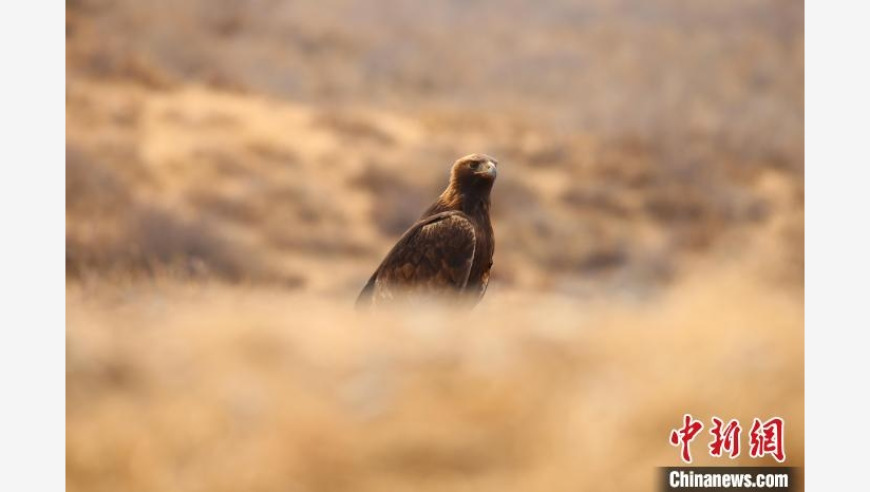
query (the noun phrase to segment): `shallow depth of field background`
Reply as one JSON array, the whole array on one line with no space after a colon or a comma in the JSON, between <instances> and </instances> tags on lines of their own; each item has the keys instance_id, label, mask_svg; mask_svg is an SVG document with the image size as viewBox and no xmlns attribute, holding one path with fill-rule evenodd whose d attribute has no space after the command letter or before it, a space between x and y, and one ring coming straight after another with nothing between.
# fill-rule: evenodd
<instances>
[{"instance_id":1,"label":"shallow depth of field background","mask_svg":"<svg viewBox=\"0 0 870 492\"><path fill-rule=\"evenodd\" d=\"M730 464L707 456L709 417L738 418L745 427L739 464L770 464L748 458L746 437L753 417L785 417L788 465L803 464L803 5L793 0L701 2L671 0L362 2L69 0L67 4L67 478L72 492L493 491L655 490L657 466L678 464L678 450L668 445L668 434L688 411L708 426L692 447L698 465ZM432 309L361 316L351 309L356 294L395 239L441 191L454 158L481 151L499 158L500 174L493 193L496 252L492 283L480 307L466 315Z\"/></svg>"}]
</instances>

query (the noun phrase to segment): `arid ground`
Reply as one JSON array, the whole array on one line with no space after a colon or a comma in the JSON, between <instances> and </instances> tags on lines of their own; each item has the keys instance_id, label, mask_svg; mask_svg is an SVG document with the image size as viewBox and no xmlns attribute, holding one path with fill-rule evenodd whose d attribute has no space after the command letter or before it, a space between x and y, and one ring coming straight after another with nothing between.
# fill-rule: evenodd
<instances>
[{"instance_id":1,"label":"arid ground","mask_svg":"<svg viewBox=\"0 0 870 492\"><path fill-rule=\"evenodd\" d=\"M671 0L412 2L395 0L353 1L67 1L67 482L71 492L398 491L655 491L657 467L680 463L667 437L683 416L738 418L747 433L753 417L786 419L787 465L803 465L803 5L796 1L691 2ZM431 309L359 315L352 308L356 294L390 246L444 187L451 161L472 151L492 154L501 162L493 196L496 251L492 282L483 302L470 314ZM691 447L697 464L771 464L771 458L710 458L707 428Z\"/></svg>"}]
</instances>

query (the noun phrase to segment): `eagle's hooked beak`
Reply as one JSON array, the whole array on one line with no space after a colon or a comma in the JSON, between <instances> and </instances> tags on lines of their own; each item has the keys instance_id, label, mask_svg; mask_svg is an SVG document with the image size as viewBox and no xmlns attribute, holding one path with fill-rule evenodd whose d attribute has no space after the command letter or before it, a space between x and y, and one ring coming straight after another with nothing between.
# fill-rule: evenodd
<instances>
[{"instance_id":1,"label":"eagle's hooked beak","mask_svg":"<svg viewBox=\"0 0 870 492\"><path fill-rule=\"evenodd\" d=\"M484 167L477 173L481 174L486 175L494 179L497 175L497 171L496 164L492 161L486 161Z\"/></svg>"}]
</instances>

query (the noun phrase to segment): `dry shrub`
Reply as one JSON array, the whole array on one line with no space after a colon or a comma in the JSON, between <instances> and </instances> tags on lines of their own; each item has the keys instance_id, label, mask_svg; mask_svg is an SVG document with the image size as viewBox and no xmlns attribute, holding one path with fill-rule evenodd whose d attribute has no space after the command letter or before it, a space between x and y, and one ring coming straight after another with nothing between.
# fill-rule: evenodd
<instances>
[{"instance_id":1,"label":"dry shrub","mask_svg":"<svg viewBox=\"0 0 870 492\"><path fill-rule=\"evenodd\" d=\"M168 273L175 276L194 278L212 277L232 282L247 280L274 281L274 275L268 273L255 255L227 239L207 219L191 220L180 218L170 211L148 206L138 206L127 211L126 223L121 230L103 238L98 242L68 232L67 241L67 273L72 278L105 274L110 276L119 274L149 277Z\"/></svg>"},{"instance_id":2,"label":"dry shrub","mask_svg":"<svg viewBox=\"0 0 870 492\"><path fill-rule=\"evenodd\" d=\"M604 186L592 184L586 185L574 186L564 192L561 197L562 201L567 205L578 210L588 211L594 213L599 213L616 217L624 217L629 214L629 205L624 204L618 195L620 191L608 186Z\"/></svg>"},{"instance_id":3,"label":"dry shrub","mask_svg":"<svg viewBox=\"0 0 870 492\"><path fill-rule=\"evenodd\" d=\"M180 267L187 273L195 275L204 275L209 274L232 281L238 281L246 277L260 273L256 258L246 254L218 233L214 225L205 220L185 220L174 217L172 212L155 208L143 208L132 222L128 234L135 256L146 270L149 264L154 264Z\"/></svg>"},{"instance_id":4,"label":"dry shrub","mask_svg":"<svg viewBox=\"0 0 870 492\"><path fill-rule=\"evenodd\" d=\"M208 219L208 209L200 217L186 217L182 211L144 202L136 196L129 178L137 173L128 169L123 177L110 163L100 161L91 153L71 144L67 150L66 178L67 220L66 269L71 279L104 274L148 277L169 272L183 277L202 278L210 277L235 282L246 280L274 281L281 276L268 272L256 254L238 242L227 238L214 221Z\"/></svg>"},{"instance_id":5,"label":"dry shrub","mask_svg":"<svg viewBox=\"0 0 870 492\"><path fill-rule=\"evenodd\" d=\"M96 157L81 148L74 145L67 145L66 154L66 210L68 215L79 216L94 216L129 207L131 199L129 188L120 176L109 167L95 162Z\"/></svg>"},{"instance_id":6,"label":"dry shrub","mask_svg":"<svg viewBox=\"0 0 870 492\"><path fill-rule=\"evenodd\" d=\"M397 237L416 221L428 205L436 199L437 193L427 195L418 187L408 182L401 177L403 173L369 164L363 172L352 181L351 185L364 189L371 194L376 205L371 210L370 220L374 223L381 234L391 237Z\"/></svg>"}]
</instances>

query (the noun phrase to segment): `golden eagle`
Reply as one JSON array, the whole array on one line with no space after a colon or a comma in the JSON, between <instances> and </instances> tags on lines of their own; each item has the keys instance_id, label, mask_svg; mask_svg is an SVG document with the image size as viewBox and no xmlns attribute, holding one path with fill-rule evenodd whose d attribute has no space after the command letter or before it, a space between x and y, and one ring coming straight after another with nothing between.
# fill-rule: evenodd
<instances>
[{"instance_id":1,"label":"golden eagle","mask_svg":"<svg viewBox=\"0 0 870 492\"><path fill-rule=\"evenodd\" d=\"M494 237L490 216L490 193L497 174L497 161L484 154L472 154L459 159L453 164L448 186L438 198L402 236L386 256L365 285L356 302L358 308L406 301L411 298L458 297L473 306L480 300L486 291L493 263Z\"/></svg>"}]
</instances>

